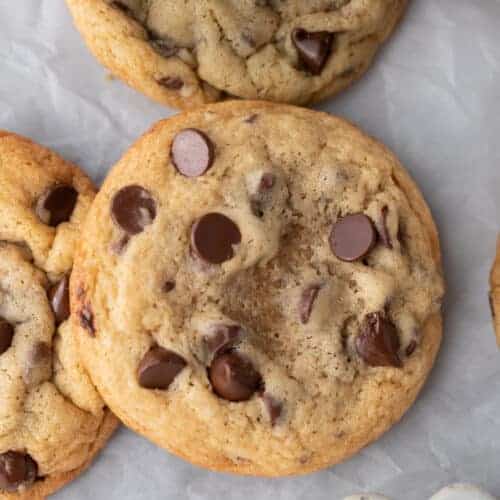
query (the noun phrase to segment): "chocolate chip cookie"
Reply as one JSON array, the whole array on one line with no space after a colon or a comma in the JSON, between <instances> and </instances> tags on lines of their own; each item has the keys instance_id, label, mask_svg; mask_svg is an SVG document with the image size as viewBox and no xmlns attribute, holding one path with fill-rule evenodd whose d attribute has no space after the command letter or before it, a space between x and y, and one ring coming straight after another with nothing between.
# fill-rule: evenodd
<instances>
[{"instance_id":1,"label":"chocolate chip cookie","mask_svg":"<svg viewBox=\"0 0 500 500\"><path fill-rule=\"evenodd\" d=\"M209 106L159 123L127 152L106 180L91 209L75 264L71 295L73 310L81 331L78 337L84 364L110 408L133 429L188 461L216 470L270 476L304 473L337 463L371 442L397 421L414 400L432 366L441 338L440 304L443 292L438 236L431 215L415 184L390 152L346 122L326 114L290 106L258 102L233 101Z\"/></svg>"},{"instance_id":2,"label":"chocolate chip cookie","mask_svg":"<svg viewBox=\"0 0 500 500\"><path fill-rule=\"evenodd\" d=\"M50 151L14 134L0 131L0 500L34 500L43 499L78 475L88 464L110 436L116 425L116 419L105 407L79 360L75 335L70 321L69 282L76 240L83 220L94 197L93 185L82 172Z\"/></svg>"},{"instance_id":3,"label":"chocolate chip cookie","mask_svg":"<svg viewBox=\"0 0 500 500\"><path fill-rule=\"evenodd\" d=\"M494 325L498 343L500 347L500 236L497 242L497 253L496 258L491 271L490 278L490 284L491 288L490 295L490 302Z\"/></svg>"},{"instance_id":4,"label":"chocolate chip cookie","mask_svg":"<svg viewBox=\"0 0 500 500\"><path fill-rule=\"evenodd\" d=\"M160 103L185 109L231 97L267 100L300 104L312 103L338 93L360 77L368 68L381 45L390 35L406 7L407 0L190 0L180 2L176 0L66 0L77 26L93 54L115 75L133 87Z\"/></svg>"}]
</instances>

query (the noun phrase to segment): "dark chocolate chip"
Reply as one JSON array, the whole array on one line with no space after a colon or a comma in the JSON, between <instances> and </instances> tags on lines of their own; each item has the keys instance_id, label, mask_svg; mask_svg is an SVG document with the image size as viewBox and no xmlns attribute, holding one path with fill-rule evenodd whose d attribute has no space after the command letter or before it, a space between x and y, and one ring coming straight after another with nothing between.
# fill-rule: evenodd
<instances>
[{"instance_id":1,"label":"dark chocolate chip","mask_svg":"<svg viewBox=\"0 0 500 500\"><path fill-rule=\"evenodd\" d=\"M315 301L317 297L321 287L318 285L311 285L306 288L302 292L299 304L299 311L300 319L302 324L307 324L309 320L313 307Z\"/></svg>"},{"instance_id":2,"label":"dark chocolate chip","mask_svg":"<svg viewBox=\"0 0 500 500\"><path fill-rule=\"evenodd\" d=\"M271 421L271 425L274 426L281 415L283 407L282 403L278 401L270 395L266 393L262 394L262 399L268 412Z\"/></svg>"},{"instance_id":3,"label":"dark chocolate chip","mask_svg":"<svg viewBox=\"0 0 500 500\"><path fill-rule=\"evenodd\" d=\"M214 158L214 148L213 144L206 134L196 129L185 129L176 134L171 145L171 158L172 162L178 171L183 175L190 178L201 176L212 166Z\"/></svg>"},{"instance_id":4,"label":"dark chocolate chip","mask_svg":"<svg viewBox=\"0 0 500 500\"><path fill-rule=\"evenodd\" d=\"M95 331L96 333L94 322L94 316L90 304L85 304L80 312L80 324L83 328L87 330L89 334L93 337L95 337Z\"/></svg>"},{"instance_id":5,"label":"dark chocolate chip","mask_svg":"<svg viewBox=\"0 0 500 500\"><path fill-rule=\"evenodd\" d=\"M52 374L52 351L50 345L45 342L36 342L28 354L24 368L23 375L23 379L26 384L30 386L36 386L50 379Z\"/></svg>"},{"instance_id":6,"label":"dark chocolate chip","mask_svg":"<svg viewBox=\"0 0 500 500\"><path fill-rule=\"evenodd\" d=\"M314 75L319 75L323 69L332 51L332 47L334 39L334 34L326 31L313 32L309 32L301 28L295 28L292 33L292 40L298 54L300 62L304 68Z\"/></svg>"},{"instance_id":7,"label":"dark chocolate chip","mask_svg":"<svg viewBox=\"0 0 500 500\"><path fill-rule=\"evenodd\" d=\"M407 353L405 354L409 357L414 353L417 347L417 342L414 340L412 340L408 345L405 352Z\"/></svg>"},{"instance_id":8,"label":"dark chocolate chip","mask_svg":"<svg viewBox=\"0 0 500 500\"><path fill-rule=\"evenodd\" d=\"M138 185L130 185L119 190L114 196L111 205L111 212L114 222L130 235L135 235L140 233L149 225L153 222L156 216L156 203L149 191Z\"/></svg>"},{"instance_id":9,"label":"dark chocolate chip","mask_svg":"<svg viewBox=\"0 0 500 500\"><path fill-rule=\"evenodd\" d=\"M170 76L169 77L165 77L158 80L157 80L159 84L171 90L180 90L184 85L184 83L182 79L178 77Z\"/></svg>"},{"instance_id":10,"label":"dark chocolate chip","mask_svg":"<svg viewBox=\"0 0 500 500\"><path fill-rule=\"evenodd\" d=\"M398 354L400 343L398 333L395 326L380 313L372 313L367 315L361 332L356 339L356 349L360 357L368 364L375 367L380 366L386 366L401 367L402 364Z\"/></svg>"},{"instance_id":11,"label":"dark chocolate chip","mask_svg":"<svg viewBox=\"0 0 500 500\"><path fill-rule=\"evenodd\" d=\"M197 220L192 227L191 234L191 247L198 257L207 262L213 264L220 264L234 257L234 246L241 242L241 234L239 228L231 219L224 215L219 213L209 213Z\"/></svg>"},{"instance_id":12,"label":"dark chocolate chip","mask_svg":"<svg viewBox=\"0 0 500 500\"><path fill-rule=\"evenodd\" d=\"M36 479L38 471L38 467L35 461L27 454L14 451L10 451L0 454L0 490L14 492L21 487L28 488Z\"/></svg>"},{"instance_id":13,"label":"dark chocolate chip","mask_svg":"<svg viewBox=\"0 0 500 500\"><path fill-rule=\"evenodd\" d=\"M176 285L175 281L171 280L167 280L164 284L163 287L163 291L166 293L168 293L174 290Z\"/></svg>"},{"instance_id":14,"label":"dark chocolate chip","mask_svg":"<svg viewBox=\"0 0 500 500\"><path fill-rule=\"evenodd\" d=\"M179 48L175 46L174 42L170 40L158 39L150 40L150 44L157 53L163 57L168 58L177 55Z\"/></svg>"},{"instance_id":15,"label":"dark chocolate chip","mask_svg":"<svg viewBox=\"0 0 500 500\"><path fill-rule=\"evenodd\" d=\"M11 346L15 331L13 325L3 318L0 317L0 355L7 351Z\"/></svg>"},{"instance_id":16,"label":"dark chocolate chip","mask_svg":"<svg viewBox=\"0 0 500 500\"><path fill-rule=\"evenodd\" d=\"M64 222L69 221L76 205L78 193L72 186L66 185L58 185L49 189L38 199L35 210L37 215L42 222L52 227L55 227Z\"/></svg>"},{"instance_id":17,"label":"dark chocolate chip","mask_svg":"<svg viewBox=\"0 0 500 500\"><path fill-rule=\"evenodd\" d=\"M243 337L245 333L244 329L238 325L231 325L219 324L213 326L210 333L203 338L210 354L216 354L231 347Z\"/></svg>"},{"instance_id":18,"label":"dark chocolate chip","mask_svg":"<svg viewBox=\"0 0 500 500\"><path fill-rule=\"evenodd\" d=\"M64 276L60 281L52 286L48 292L48 296L54 315L57 326L69 318L70 314L69 287L69 280L68 276Z\"/></svg>"},{"instance_id":19,"label":"dark chocolate chip","mask_svg":"<svg viewBox=\"0 0 500 500\"><path fill-rule=\"evenodd\" d=\"M250 361L244 358L235 351L230 351L222 354L213 360L209 369L209 376L214 392L220 397L229 401L238 402L249 400L252 396L262 385L262 379L259 373L255 369Z\"/></svg>"},{"instance_id":20,"label":"dark chocolate chip","mask_svg":"<svg viewBox=\"0 0 500 500\"><path fill-rule=\"evenodd\" d=\"M175 353L158 346L152 348L145 354L140 363L137 372L138 381L141 387L149 389L157 389L164 390L168 388L178 374L183 370L187 363L182 357Z\"/></svg>"},{"instance_id":21,"label":"dark chocolate chip","mask_svg":"<svg viewBox=\"0 0 500 500\"><path fill-rule=\"evenodd\" d=\"M370 218L361 213L346 216L342 218L334 224L330 237L330 245L333 252L339 259L350 262L361 259L367 255L376 243L376 234L374 226Z\"/></svg>"},{"instance_id":22,"label":"dark chocolate chip","mask_svg":"<svg viewBox=\"0 0 500 500\"><path fill-rule=\"evenodd\" d=\"M388 207L384 206L381 211L381 218L379 230L379 235L381 242L388 248L392 250L393 246L387 225Z\"/></svg>"}]
</instances>

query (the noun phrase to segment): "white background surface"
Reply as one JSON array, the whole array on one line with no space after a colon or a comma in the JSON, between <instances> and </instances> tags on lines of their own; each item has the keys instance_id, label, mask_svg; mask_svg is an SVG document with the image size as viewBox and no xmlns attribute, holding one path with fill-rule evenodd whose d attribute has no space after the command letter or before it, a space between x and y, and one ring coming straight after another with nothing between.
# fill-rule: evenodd
<instances>
[{"instance_id":1,"label":"white background surface","mask_svg":"<svg viewBox=\"0 0 500 500\"><path fill-rule=\"evenodd\" d=\"M401 500L423 500L443 485L456 480L475 481L500 497L500 352L496 350L487 303L487 277L500 224L500 0L413 0L400 30L383 51L373 69L360 83L337 99L320 107L350 119L393 149L420 184L440 227L448 285L445 339L436 367L421 397L400 424L379 441L348 462L323 472L293 479L271 480L233 477L202 471L164 452L126 430L120 430L90 470L55 497L59 500L138 500L142 499L189 500L337 500L350 493L374 490ZM100 182L109 168L141 133L157 120L172 113L124 86L121 82L107 80L106 73L88 53L72 24L63 0L0 0L0 127L16 131L50 147L81 166Z\"/></svg>"}]
</instances>

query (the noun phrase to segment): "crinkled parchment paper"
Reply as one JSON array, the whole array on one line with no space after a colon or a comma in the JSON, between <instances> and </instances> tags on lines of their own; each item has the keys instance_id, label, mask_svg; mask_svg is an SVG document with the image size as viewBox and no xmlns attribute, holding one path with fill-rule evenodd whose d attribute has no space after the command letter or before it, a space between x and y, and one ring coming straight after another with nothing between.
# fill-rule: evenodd
<instances>
[{"instance_id":1,"label":"crinkled parchment paper","mask_svg":"<svg viewBox=\"0 0 500 500\"><path fill-rule=\"evenodd\" d=\"M350 493L373 490L401 500L424 500L443 485L457 480L477 482L500 497L500 353L495 346L487 300L487 277L500 224L500 0L413 0L399 32L392 38L367 77L337 99L319 107L348 118L392 148L420 184L440 227L448 285L445 339L438 362L421 397L400 424L349 462L313 475L291 479L271 480L233 477L200 470L164 452L128 431L121 429L89 471L55 497L67 500L124 500L155 499L196 500L285 500L337 500ZM72 24L63 0L0 0L0 126L27 135L76 162L100 182L125 149L155 121L172 113L110 78L87 51Z\"/></svg>"}]
</instances>

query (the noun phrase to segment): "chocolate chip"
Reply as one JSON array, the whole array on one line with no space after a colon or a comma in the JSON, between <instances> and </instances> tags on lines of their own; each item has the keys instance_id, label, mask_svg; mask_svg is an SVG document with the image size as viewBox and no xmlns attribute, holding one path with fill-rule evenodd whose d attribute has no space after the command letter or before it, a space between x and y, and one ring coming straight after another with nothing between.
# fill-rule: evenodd
<instances>
[{"instance_id":1,"label":"chocolate chip","mask_svg":"<svg viewBox=\"0 0 500 500\"><path fill-rule=\"evenodd\" d=\"M140 233L149 225L153 222L156 216L156 203L149 191L138 185L131 185L123 188L114 195L111 205L111 213L114 221L119 226L127 233L131 235L135 235Z\"/></svg>"},{"instance_id":2,"label":"chocolate chip","mask_svg":"<svg viewBox=\"0 0 500 500\"><path fill-rule=\"evenodd\" d=\"M356 339L356 349L359 355L365 362L371 366L386 366L401 367L402 363L398 355L400 344L398 333L394 325L388 320L383 317L381 313L372 313L367 315L361 332Z\"/></svg>"},{"instance_id":3,"label":"chocolate chip","mask_svg":"<svg viewBox=\"0 0 500 500\"><path fill-rule=\"evenodd\" d=\"M35 210L37 215L42 222L52 227L55 227L64 222L66 222L70 219L75 207L79 193L71 186L67 185L58 185L49 189L38 199Z\"/></svg>"},{"instance_id":4,"label":"chocolate chip","mask_svg":"<svg viewBox=\"0 0 500 500\"><path fill-rule=\"evenodd\" d=\"M216 354L231 347L244 336L245 332L241 326L237 325L229 325L219 324L213 326L210 333L203 338L210 354Z\"/></svg>"},{"instance_id":5,"label":"chocolate chip","mask_svg":"<svg viewBox=\"0 0 500 500\"><path fill-rule=\"evenodd\" d=\"M68 276L64 276L60 281L51 287L48 293L48 296L55 318L57 326L68 319L70 315L69 288L69 280Z\"/></svg>"},{"instance_id":6,"label":"chocolate chip","mask_svg":"<svg viewBox=\"0 0 500 500\"><path fill-rule=\"evenodd\" d=\"M295 28L292 33L292 40L298 54L300 63L313 75L319 75L323 69L331 53L335 34L324 31L314 32L309 32L301 28Z\"/></svg>"},{"instance_id":7,"label":"chocolate chip","mask_svg":"<svg viewBox=\"0 0 500 500\"><path fill-rule=\"evenodd\" d=\"M381 220L379 230L379 236L382 243L388 248L392 250L393 246L390 235L388 230L387 223L388 207L384 206L381 211Z\"/></svg>"},{"instance_id":8,"label":"chocolate chip","mask_svg":"<svg viewBox=\"0 0 500 500\"><path fill-rule=\"evenodd\" d=\"M15 331L13 325L3 318L0 317L0 355L7 351L11 346Z\"/></svg>"},{"instance_id":9,"label":"chocolate chip","mask_svg":"<svg viewBox=\"0 0 500 500\"><path fill-rule=\"evenodd\" d=\"M299 305L299 311L300 319L302 324L307 324L309 320L313 307L315 301L317 297L321 287L318 285L311 285L303 290L300 300Z\"/></svg>"},{"instance_id":10,"label":"chocolate chip","mask_svg":"<svg viewBox=\"0 0 500 500\"><path fill-rule=\"evenodd\" d=\"M183 175L191 178L201 176L212 166L214 158L214 146L210 139L202 132L196 129L185 129L176 134L173 140L171 148L171 160L178 171Z\"/></svg>"},{"instance_id":11,"label":"chocolate chip","mask_svg":"<svg viewBox=\"0 0 500 500\"><path fill-rule=\"evenodd\" d=\"M165 77L158 80L157 80L159 84L171 90L180 90L184 85L184 83L182 79L178 77L174 77L170 76L169 77Z\"/></svg>"},{"instance_id":12,"label":"chocolate chip","mask_svg":"<svg viewBox=\"0 0 500 500\"><path fill-rule=\"evenodd\" d=\"M414 340L412 340L408 345L405 352L407 353L405 354L409 357L413 354L417 347L417 342Z\"/></svg>"},{"instance_id":13,"label":"chocolate chip","mask_svg":"<svg viewBox=\"0 0 500 500\"><path fill-rule=\"evenodd\" d=\"M267 196L266 196L271 190L274 186L276 182L276 177L273 173L269 172L264 172L261 177L259 182L257 186L257 190L252 196L250 200L250 206L253 214L261 219L264 215L264 208Z\"/></svg>"},{"instance_id":14,"label":"chocolate chip","mask_svg":"<svg viewBox=\"0 0 500 500\"><path fill-rule=\"evenodd\" d=\"M241 234L237 225L225 215L218 213L210 213L203 216L194 223L191 232L191 247L197 256L208 263L215 264L220 264L234 257L234 245L238 245L241 241Z\"/></svg>"},{"instance_id":15,"label":"chocolate chip","mask_svg":"<svg viewBox=\"0 0 500 500\"><path fill-rule=\"evenodd\" d=\"M95 331L96 333L94 322L94 316L90 304L85 304L80 312L80 324L83 328L87 330L92 337L95 337Z\"/></svg>"},{"instance_id":16,"label":"chocolate chip","mask_svg":"<svg viewBox=\"0 0 500 500\"><path fill-rule=\"evenodd\" d=\"M175 281L171 280L168 280L164 283L163 288L163 292L168 293L174 290L176 285Z\"/></svg>"},{"instance_id":17,"label":"chocolate chip","mask_svg":"<svg viewBox=\"0 0 500 500\"><path fill-rule=\"evenodd\" d=\"M36 462L27 454L14 451L10 451L0 454L0 490L13 492L17 490L21 487L27 488L36 480L38 469Z\"/></svg>"},{"instance_id":18,"label":"chocolate chip","mask_svg":"<svg viewBox=\"0 0 500 500\"><path fill-rule=\"evenodd\" d=\"M209 376L214 392L220 397L229 401L238 402L249 400L252 396L262 385L262 380L260 375L254 368L251 362L243 358L238 352L233 351L224 353L217 357L213 360L209 369Z\"/></svg>"},{"instance_id":19,"label":"chocolate chip","mask_svg":"<svg viewBox=\"0 0 500 500\"><path fill-rule=\"evenodd\" d=\"M45 342L37 342L31 349L28 354L24 368L23 375L23 379L26 385L31 386L36 386L50 379L52 375L52 351L50 345Z\"/></svg>"},{"instance_id":20,"label":"chocolate chip","mask_svg":"<svg viewBox=\"0 0 500 500\"><path fill-rule=\"evenodd\" d=\"M164 390L168 388L178 374L183 370L187 363L182 357L175 353L158 346L152 348L145 354L140 363L137 372L138 381L141 387L149 389L157 389Z\"/></svg>"},{"instance_id":21,"label":"chocolate chip","mask_svg":"<svg viewBox=\"0 0 500 500\"><path fill-rule=\"evenodd\" d=\"M278 401L270 395L266 393L262 394L262 399L267 410L271 421L271 425L274 426L276 422L281 415L283 407L282 403Z\"/></svg>"},{"instance_id":22,"label":"chocolate chip","mask_svg":"<svg viewBox=\"0 0 500 500\"><path fill-rule=\"evenodd\" d=\"M370 218L360 212L359 214L346 215L334 224L330 237L330 245L333 252L339 259L351 262L362 258L367 255L376 243L376 234L373 223Z\"/></svg>"},{"instance_id":23,"label":"chocolate chip","mask_svg":"<svg viewBox=\"0 0 500 500\"><path fill-rule=\"evenodd\" d=\"M167 58L175 56L179 51L179 47L175 46L174 42L170 40L158 39L150 40L150 44L157 53L163 57Z\"/></svg>"}]
</instances>

